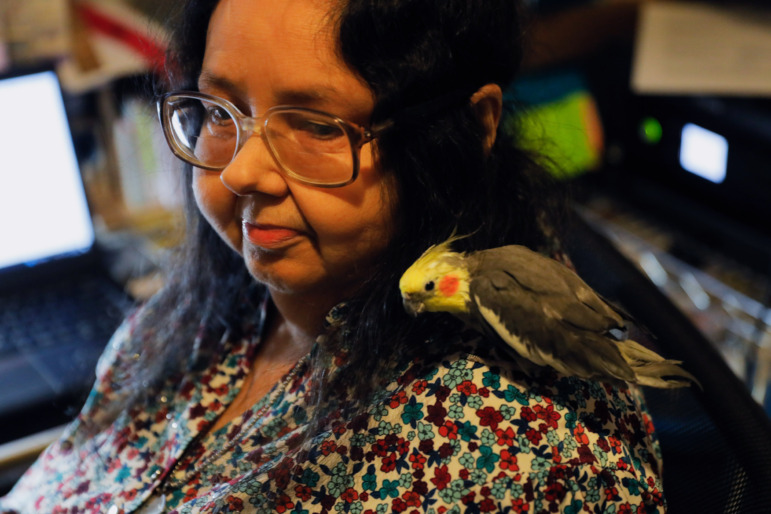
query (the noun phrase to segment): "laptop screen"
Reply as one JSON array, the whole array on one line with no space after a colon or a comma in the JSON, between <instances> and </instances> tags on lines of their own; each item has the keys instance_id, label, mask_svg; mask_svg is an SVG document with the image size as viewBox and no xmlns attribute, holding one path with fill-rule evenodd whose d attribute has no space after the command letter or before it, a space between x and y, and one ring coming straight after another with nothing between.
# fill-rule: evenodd
<instances>
[{"instance_id":1,"label":"laptop screen","mask_svg":"<svg viewBox=\"0 0 771 514\"><path fill-rule=\"evenodd\" d=\"M63 256L87 252L93 245L95 237L57 75L52 70L22 76L0 79L0 269L17 266L31 266Z\"/></svg>"}]
</instances>

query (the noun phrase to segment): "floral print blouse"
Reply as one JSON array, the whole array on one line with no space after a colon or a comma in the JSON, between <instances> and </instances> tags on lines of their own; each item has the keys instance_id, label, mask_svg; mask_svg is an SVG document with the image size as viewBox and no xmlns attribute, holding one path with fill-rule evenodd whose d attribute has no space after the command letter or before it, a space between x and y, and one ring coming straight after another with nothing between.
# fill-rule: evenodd
<instances>
[{"instance_id":1,"label":"floral print blouse","mask_svg":"<svg viewBox=\"0 0 771 514\"><path fill-rule=\"evenodd\" d=\"M663 512L660 452L651 422L638 391L559 375L547 368L536 376L527 377L510 359L498 356L491 342L479 339L448 341L448 352L440 359L412 363L394 373L394 379L365 413L346 418L342 410L330 410L326 431L309 440L303 433L313 408L308 396L311 386L308 359L304 359L250 411L215 432L206 430L239 392L260 337L231 342L220 361L159 392L149 404L118 415L108 428L88 437L88 423L110 415L110 406L122 392L114 389L113 373L131 359L123 350L128 325L117 332L97 367L97 381L81 413L60 438L44 452L0 504L0 512L40 513L273 512L292 514L325 513L455 513L464 512L567 513L593 512L614 513ZM329 360L330 372L338 371L345 360L345 351ZM320 338L313 351L323 351L325 337Z\"/></svg>"}]
</instances>

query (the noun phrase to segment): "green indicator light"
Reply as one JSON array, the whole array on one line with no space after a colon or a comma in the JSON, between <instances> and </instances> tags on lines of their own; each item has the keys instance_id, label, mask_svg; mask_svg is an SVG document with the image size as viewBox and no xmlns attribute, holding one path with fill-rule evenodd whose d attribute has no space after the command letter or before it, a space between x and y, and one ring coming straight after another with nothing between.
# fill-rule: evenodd
<instances>
[{"instance_id":1,"label":"green indicator light","mask_svg":"<svg viewBox=\"0 0 771 514\"><path fill-rule=\"evenodd\" d=\"M659 121L652 117L647 117L642 120L640 128L641 136L645 142L652 145L661 142L663 130Z\"/></svg>"}]
</instances>

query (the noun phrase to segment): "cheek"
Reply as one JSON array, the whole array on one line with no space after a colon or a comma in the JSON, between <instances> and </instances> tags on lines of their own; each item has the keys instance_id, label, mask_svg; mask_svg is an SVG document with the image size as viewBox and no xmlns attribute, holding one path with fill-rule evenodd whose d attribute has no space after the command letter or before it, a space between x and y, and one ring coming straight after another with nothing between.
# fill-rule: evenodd
<instances>
[{"instance_id":1,"label":"cheek","mask_svg":"<svg viewBox=\"0 0 771 514\"><path fill-rule=\"evenodd\" d=\"M350 245L354 247L384 247L390 239L392 228L392 224L390 210L379 204L375 205L371 204L365 206L353 206L346 204L336 206L334 202L330 202L326 205L319 208L313 213L306 214L309 223L313 228L320 245L322 252L326 244L327 249L337 249L335 245Z\"/></svg>"},{"instance_id":2,"label":"cheek","mask_svg":"<svg viewBox=\"0 0 771 514\"><path fill-rule=\"evenodd\" d=\"M212 222L212 218L218 218L217 213L220 202L217 201L217 192L212 188L211 179L206 173L196 170L194 173L192 181L192 187L196 204L206 219Z\"/></svg>"},{"instance_id":3,"label":"cheek","mask_svg":"<svg viewBox=\"0 0 771 514\"><path fill-rule=\"evenodd\" d=\"M329 260L346 261L350 263L370 261L384 250L391 238L393 229L393 208L387 187L379 181L371 181L365 174L361 183L355 182L359 187L349 187L334 191L327 192L313 200L295 196L306 220L313 230L322 256Z\"/></svg>"},{"instance_id":4,"label":"cheek","mask_svg":"<svg viewBox=\"0 0 771 514\"><path fill-rule=\"evenodd\" d=\"M199 170L195 170L193 178L192 187L196 204L206 220L227 244L237 251L241 251L240 237L241 233L240 225L234 217L235 197L224 186L219 178L219 174L214 174Z\"/></svg>"},{"instance_id":5,"label":"cheek","mask_svg":"<svg viewBox=\"0 0 771 514\"><path fill-rule=\"evenodd\" d=\"M459 277L452 275L446 275L440 279L438 286L440 293L446 297L451 297L458 291L460 284Z\"/></svg>"}]
</instances>

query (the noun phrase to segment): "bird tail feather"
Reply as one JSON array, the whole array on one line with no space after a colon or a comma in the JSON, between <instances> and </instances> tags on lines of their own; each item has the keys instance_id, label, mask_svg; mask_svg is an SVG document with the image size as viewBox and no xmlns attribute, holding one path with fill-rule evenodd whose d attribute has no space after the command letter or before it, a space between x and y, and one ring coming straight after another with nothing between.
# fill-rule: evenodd
<instances>
[{"instance_id":1,"label":"bird tail feather","mask_svg":"<svg viewBox=\"0 0 771 514\"><path fill-rule=\"evenodd\" d=\"M618 345L622 355L635 372L637 381L640 385L661 388L672 388L685 387L695 383L701 389L701 384L693 375L680 367L681 361L666 359L657 353L632 340L625 340Z\"/></svg>"},{"instance_id":2,"label":"bird tail feather","mask_svg":"<svg viewBox=\"0 0 771 514\"><path fill-rule=\"evenodd\" d=\"M631 366L639 363L662 362L666 360L664 357L631 339L628 339L617 344L624 358Z\"/></svg>"}]
</instances>

